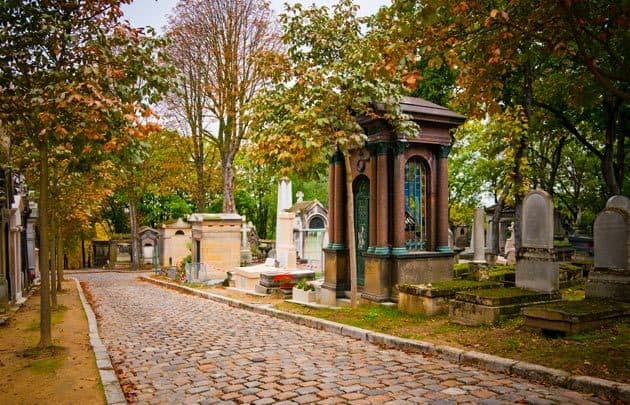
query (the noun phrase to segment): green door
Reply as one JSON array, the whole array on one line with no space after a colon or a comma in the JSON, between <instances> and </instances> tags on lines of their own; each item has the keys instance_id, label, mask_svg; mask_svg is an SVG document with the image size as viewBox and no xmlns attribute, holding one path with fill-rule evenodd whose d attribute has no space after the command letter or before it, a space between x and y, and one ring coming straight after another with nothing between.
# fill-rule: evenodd
<instances>
[{"instance_id":1,"label":"green door","mask_svg":"<svg viewBox=\"0 0 630 405\"><path fill-rule=\"evenodd\" d=\"M362 177L355 182L354 204L356 253L357 271L357 284L363 286L365 282L365 267L363 254L367 251L369 243L369 179Z\"/></svg>"}]
</instances>

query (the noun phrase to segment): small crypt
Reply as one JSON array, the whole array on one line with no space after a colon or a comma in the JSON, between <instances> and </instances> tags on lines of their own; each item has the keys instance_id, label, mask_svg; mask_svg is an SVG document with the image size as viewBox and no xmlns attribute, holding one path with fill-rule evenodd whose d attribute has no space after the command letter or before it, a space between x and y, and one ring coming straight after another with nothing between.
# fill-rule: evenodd
<instances>
[{"instance_id":1,"label":"small crypt","mask_svg":"<svg viewBox=\"0 0 630 405\"><path fill-rule=\"evenodd\" d=\"M328 235L327 231L328 223L328 212L321 202L317 200L303 201L304 194L299 190L296 194L297 200L293 206L285 211L295 213L295 219L293 223L293 236L298 258L304 261L313 269L322 269L323 249L328 243Z\"/></svg>"},{"instance_id":2,"label":"small crypt","mask_svg":"<svg viewBox=\"0 0 630 405\"><path fill-rule=\"evenodd\" d=\"M364 118L358 121L369 138L363 148L352 151L351 158L354 201L355 235L348 235L346 223L346 209L345 172L342 154L338 153L332 157L329 170L329 244L324 251L325 261L324 265L325 281L322 287L322 304L335 305L336 297L343 297L350 288L348 249L348 237L355 237L357 249L357 285L363 299L379 302L397 300L397 294L393 286L400 284L419 284L452 278L453 252L449 246L448 189L448 168L447 159L451 145L450 130L464 123L465 117L440 106L418 98L405 97L400 108L420 126L421 132L413 138L396 133L386 120L379 118ZM376 104L377 110L383 111L385 106Z\"/></svg>"},{"instance_id":3,"label":"small crypt","mask_svg":"<svg viewBox=\"0 0 630 405\"><path fill-rule=\"evenodd\" d=\"M192 225L180 218L173 222L165 223L159 226L158 230L159 234L159 240L158 244L159 248L159 263L162 268L171 265L176 266L190 254L192 249Z\"/></svg>"},{"instance_id":4,"label":"small crypt","mask_svg":"<svg viewBox=\"0 0 630 405\"><path fill-rule=\"evenodd\" d=\"M139 229L138 235L141 247L141 264L152 264L157 265L159 256L158 251L159 232L152 228L146 226Z\"/></svg>"}]
</instances>

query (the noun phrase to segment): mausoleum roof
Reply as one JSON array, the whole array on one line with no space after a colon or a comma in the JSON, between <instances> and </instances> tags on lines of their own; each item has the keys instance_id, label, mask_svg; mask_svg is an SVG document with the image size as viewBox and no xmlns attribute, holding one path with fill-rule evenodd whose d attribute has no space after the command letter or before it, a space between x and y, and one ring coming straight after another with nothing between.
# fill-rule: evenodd
<instances>
[{"instance_id":1,"label":"mausoleum roof","mask_svg":"<svg viewBox=\"0 0 630 405\"><path fill-rule=\"evenodd\" d=\"M414 120L419 120L457 125L461 125L466 120L465 116L450 110L447 108L418 97L403 97L400 103L401 108L403 113L411 115ZM376 103L376 109L381 111L384 110L384 103Z\"/></svg>"},{"instance_id":2,"label":"mausoleum roof","mask_svg":"<svg viewBox=\"0 0 630 405\"><path fill-rule=\"evenodd\" d=\"M307 211L314 205L319 205L326 210L323 206L319 201L315 199L316 200L306 201L297 202L291 207L284 210L287 212L292 212L297 213L305 211Z\"/></svg>"}]
</instances>

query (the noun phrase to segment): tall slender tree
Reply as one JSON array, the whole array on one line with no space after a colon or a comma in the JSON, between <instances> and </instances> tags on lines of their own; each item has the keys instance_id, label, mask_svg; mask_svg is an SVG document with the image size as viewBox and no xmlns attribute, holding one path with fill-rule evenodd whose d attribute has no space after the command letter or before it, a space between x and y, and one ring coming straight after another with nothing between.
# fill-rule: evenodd
<instances>
[{"instance_id":1,"label":"tall slender tree","mask_svg":"<svg viewBox=\"0 0 630 405\"><path fill-rule=\"evenodd\" d=\"M180 0L169 22L167 35L172 39L170 50L171 58L180 71L181 91L169 98L171 107L175 109L186 124L186 129L194 139L192 153L196 168L197 180L200 189L205 183L203 166L208 154L204 140L209 141L218 151L221 163L223 186L223 212L235 212L234 193L234 160L243 140L248 139L250 119L247 113L248 105L257 91L264 85L266 77L261 70L258 57L262 53L277 50L280 45L273 14L268 1L252 0ZM198 209L202 202L198 195Z\"/></svg>"},{"instance_id":2,"label":"tall slender tree","mask_svg":"<svg viewBox=\"0 0 630 405\"><path fill-rule=\"evenodd\" d=\"M61 146L71 151L74 166L87 171L93 165L122 150L145 131L145 124L141 117L150 114L147 104L156 101L165 86L164 73L158 63L157 40L119 21L121 15L120 4L130 2L126 0L32 0L5 2L0 8L0 119L7 134L29 154L23 157L38 169L40 247L41 297L40 347L51 346L49 247L49 161L54 161L56 148Z\"/></svg>"}]
</instances>

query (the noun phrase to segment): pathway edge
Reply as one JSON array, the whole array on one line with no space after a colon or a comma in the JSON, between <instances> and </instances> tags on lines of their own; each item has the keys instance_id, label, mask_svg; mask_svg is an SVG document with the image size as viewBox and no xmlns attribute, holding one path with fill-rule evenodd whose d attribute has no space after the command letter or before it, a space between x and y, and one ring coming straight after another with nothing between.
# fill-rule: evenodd
<instances>
[{"instance_id":1,"label":"pathway edge","mask_svg":"<svg viewBox=\"0 0 630 405\"><path fill-rule=\"evenodd\" d=\"M88 321L90 343L94 353L101 383L105 394L107 405L114 405L127 404L126 400L119 381L115 372L106 348L103 343L98 332L98 324L94 313L84 294L81 284L77 278L70 278L75 281L81 302Z\"/></svg>"}]
</instances>

